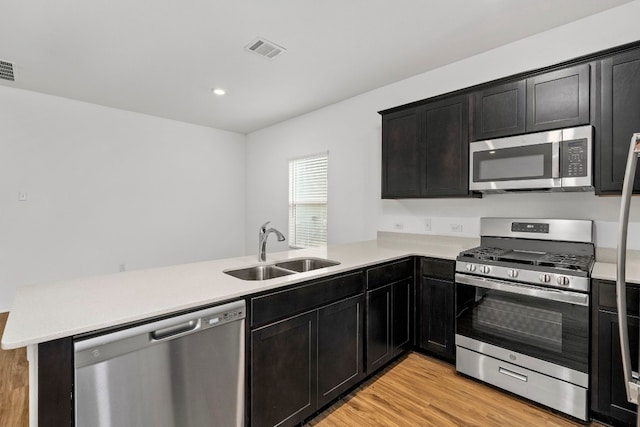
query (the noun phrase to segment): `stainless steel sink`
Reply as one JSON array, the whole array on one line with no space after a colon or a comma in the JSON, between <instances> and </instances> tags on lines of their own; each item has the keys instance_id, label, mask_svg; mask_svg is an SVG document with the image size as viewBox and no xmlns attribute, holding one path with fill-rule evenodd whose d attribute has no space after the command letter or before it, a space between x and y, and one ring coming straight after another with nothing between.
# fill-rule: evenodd
<instances>
[{"instance_id":1,"label":"stainless steel sink","mask_svg":"<svg viewBox=\"0 0 640 427\"><path fill-rule=\"evenodd\" d=\"M266 280L289 275L318 269L338 265L341 263L335 261L318 258L299 258L278 262L271 264L259 265L237 269L224 271L224 273L243 280L253 280L255 281Z\"/></svg>"},{"instance_id":2,"label":"stainless steel sink","mask_svg":"<svg viewBox=\"0 0 640 427\"><path fill-rule=\"evenodd\" d=\"M333 266L341 264L335 261L325 259L315 258L301 258L299 259L294 259L286 261L278 262L275 264L276 266L297 272L304 272L313 270Z\"/></svg>"},{"instance_id":3,"label":"stainless steel sink","mask_svg":"<svg viewBox=\"0 0 640 427\"><path fill-rule=\"evenodd\" d=\"M296 273L294 271L290 271L273 265L259 265L250 267L226 271L224 273L243 280L266 280L289 275Z\"/></svg>"}]
</instances>

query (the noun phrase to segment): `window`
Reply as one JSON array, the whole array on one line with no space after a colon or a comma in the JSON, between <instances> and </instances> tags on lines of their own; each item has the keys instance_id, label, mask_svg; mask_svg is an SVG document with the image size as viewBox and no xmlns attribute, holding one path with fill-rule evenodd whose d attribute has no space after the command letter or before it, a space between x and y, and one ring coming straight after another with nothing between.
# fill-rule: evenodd
<instances>
[{"instance_id":1,"label":"window","mask_svg":"<svg viewBox=\"0 0 640 427\"><path fill-rule=\"evenodd\" d=\"M302 248L326 245L327 241L327 204L328 182L328 153L321 154L289 161L289 243L291 247Z\"/></svg>"}]
</instances>

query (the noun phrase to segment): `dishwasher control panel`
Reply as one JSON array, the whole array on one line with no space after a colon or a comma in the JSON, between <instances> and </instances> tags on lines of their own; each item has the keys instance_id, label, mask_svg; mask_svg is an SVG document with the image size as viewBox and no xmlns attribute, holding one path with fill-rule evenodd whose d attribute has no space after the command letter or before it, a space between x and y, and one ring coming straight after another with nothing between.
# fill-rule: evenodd
<instances>
[{"instance_id":1,"label":"dishwasher control panel","mask_svg":"<svg viewBox=\"0 0 640 427\"><path fill-rule=\"evenodd\" d=\"M210 327L219 325L238 320L245 318L245 312L244 308L227 311L222 313L216 313L215 315L207 316L202 318L202 328Z\"/></svg>"}]
</instances>

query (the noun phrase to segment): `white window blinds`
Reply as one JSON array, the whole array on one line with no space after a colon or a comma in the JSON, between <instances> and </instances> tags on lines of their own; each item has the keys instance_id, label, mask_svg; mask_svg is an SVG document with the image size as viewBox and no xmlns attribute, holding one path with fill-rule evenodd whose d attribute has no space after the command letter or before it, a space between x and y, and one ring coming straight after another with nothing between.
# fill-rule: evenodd
<instances>
[{"instance_id":1,"label":"white window blinds","mask_svg":"<svg viewBox=\"0 0 640 427\"><path fill-rule=\"evenodd\" d=\"M289 242L290 246L298 248L312 247L326 245L327 241L327 205L328 183L328 153L321 154L289 161Z\"/></svg>"}]
</instances>

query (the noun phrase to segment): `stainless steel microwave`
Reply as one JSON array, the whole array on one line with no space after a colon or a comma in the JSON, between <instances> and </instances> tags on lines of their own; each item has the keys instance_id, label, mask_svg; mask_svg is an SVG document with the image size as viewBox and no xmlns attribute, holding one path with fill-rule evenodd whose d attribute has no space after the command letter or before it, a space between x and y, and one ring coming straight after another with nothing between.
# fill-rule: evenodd
<instances>
[{"instance_id":1,"label":"stainless steel microwave","mask_svg":"<svg viewBox=\"0 0 640 427\"><path fill-rule=\"evenodd\" d=\"M593 126L578 127L475 142L470 143L469 186L471 191L490 192L523 191L588 191L593 189L592 164Z\"/></svg>"}]
</instances>

